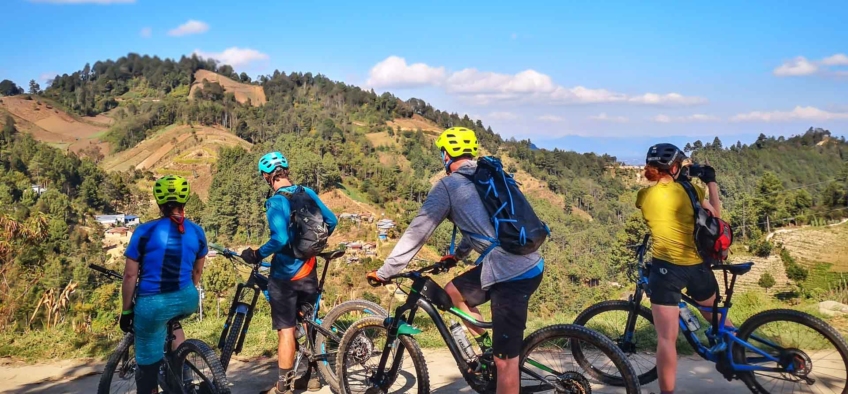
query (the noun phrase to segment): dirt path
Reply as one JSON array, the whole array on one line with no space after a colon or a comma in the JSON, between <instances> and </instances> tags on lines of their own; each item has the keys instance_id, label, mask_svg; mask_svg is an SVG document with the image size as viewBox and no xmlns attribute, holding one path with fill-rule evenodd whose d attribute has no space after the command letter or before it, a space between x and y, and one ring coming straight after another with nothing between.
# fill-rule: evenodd
<instances>
[{"instance_id":1,"label":"dirt path","mask_svg":"<svg viewBox=\"0 0 848 394\"><path fill-rule=\"evenodd\" d=\"M95 393L104 362L85 360L71 360L42 365L20 366L0 365L0 393L75 393ZM688 394L710 394L718 392L725 394L745 393L749 392L740 381L727 382L715 371L713 364L691 357L685 357L680 360L678 375L678 388L675 393ZM228 373L232 386L232 394L256 394L268 389L273 385L277 377L274 361L266 358L250 362L234 361ZM424 350L429 372L432 392L441 394L454 393L474 393L467 386L458 371L453 360L447 351L435 350ZM624 393L620 389L596 386L592 393ZM656 382L643 387L643 393L658 393L659 389ZM332 393L326 386L318 393L325 394Z\"/></svg>"}]
</instances>

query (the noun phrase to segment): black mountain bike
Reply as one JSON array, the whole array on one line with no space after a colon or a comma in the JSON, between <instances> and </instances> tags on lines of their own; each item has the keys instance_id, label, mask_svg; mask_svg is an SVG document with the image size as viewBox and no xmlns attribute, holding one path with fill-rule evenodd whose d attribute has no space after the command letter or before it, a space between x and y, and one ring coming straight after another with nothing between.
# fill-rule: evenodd
<instances>
[{"instance_id":1,"label":"black mountain bike","mask_svg":"<svg viewBox=\"0 0 848 394\"><path fill-rule=\"evenodd\" d=\"M728 380L741 379L753 393L803 392L840 394L848 394L848 344L834 329L822 320L803 312L784 309L767 310L753 315L737 328L724 326L730 308L736 277L748 273L754 263L713 266L712 270L722 272L726 297L723 304L719 293L713 306L705 308L684 294L681 301L680 331L693 350L704 359L716 364L716 369ZM599 331L613 339L628 356L637 370L642 385L657 379L656 360L656 336L651 310L641 304L648 291L648 276L651 264L644 261L650 235L645 235L643 242L637 249L637 262L631 266L631 274L637 285L634 293L628 301L620 300L605 301L589 307L576 318L574 323ZM575 358L596 378L608 384L617 385L623 383L618 375L582 356L580 349L575 349ZM699 337L700 321L688 308L687 304L697 309L712 313L713 319L703 332L706 344Z\"/></svg>"},{"instance_id":2,"label":"black mountain bike","mask_svg":"<svg viewBox=\"0 0 848 394\"><path fill-rule=\"evenodd\" d=\"M325 261L317 290L318 296L314 304L301 305L299 309L297 335L298 340L294 367L294 371L301 371L301 366L307 366L314 362L323 379L334 391L338 390L338 380L335 373L336 352L341 336L351 323L364 316L386 316L387 312L379 305L370 301L354 300L342 303L329 311L323 319L318 317L326 274L331 262L344 255L345 251L338 250L321 253L317 256ZM260 293L268 300L268 277L261 272L270 267L270 263L263 262L251 266L251 271L246 282L238 285L218 344L221 354L221 363L226 370L232 355L241 351ZM229 250L216 245L209 246L234 263L237 261L246 264L235 251Z\"/></svg>"},{"instance_id":3,"label":"black mountain bike","mask_svg":"<svg viewBox=\"0 0 848 394\"><path fill-rule=\"evenodd\" d=\"M230 394L230 388L224 371L214 351L205 343L196 339L186 339L176 350L172 350L172 343L175 338L173 333L183 315L169 321L164 352L165 357L159 373L159 386L164 393L185 394ZM134 334L126 333L108 360L105 367L98 386L98 394L121 393L136 393L135 375L137 368L134 351ZM119 273L91 263L90 268L101 273L114 280L121 281L124 277Z\"/></svg>"},{"instance_id":4,"label":"black mountain bike","mask_svg":"<svg viewBox=\"0 0 848 394\"><path fill-rule=\"evenodd\" d=\"M436 308L480 328L489 329L493 325L488 322L480 322L453 306L448 294L426 274L439 274L450 269L441 263L393 276L387 280L412 279L411 290L398 289L407 295L406 303L396 308L394 317L368 317L354 323L343 336L339 349L337 365L341 393L430 393L428 370L423 355L413 336L422 331L411 324L419 307L431 318L456 362L464 379L472 389L479 393L495 393L496 371L491 348L480 354L475 353L457 322L449 329ZM602 335L583 327L572 325L553 325L538 330L525 338L520 356L521 393L591 393L593 388L572 360L568 349L578 345L584 349L592 348L595 357L604 359L616 366L624 378L627 393L639 393L639 384L635 372L628 362L625 354L611 341ZM409 353L409 360L404 360L404 353Z\"/></svg>"}]
</instances>

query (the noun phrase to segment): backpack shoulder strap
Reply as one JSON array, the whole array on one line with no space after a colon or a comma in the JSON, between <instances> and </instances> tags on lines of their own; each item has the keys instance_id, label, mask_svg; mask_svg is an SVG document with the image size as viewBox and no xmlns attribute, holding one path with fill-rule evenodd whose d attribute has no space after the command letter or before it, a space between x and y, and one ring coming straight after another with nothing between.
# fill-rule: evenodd
<instances>
[{"instance_id":1,"label":"backpack shoulder strap","mask_svg":"<svg viewBox=\"0 0 848 394\"><path fill-rule=\"evenodd\" d=\"M681 180L677 181L683 188L686 192L689 197L691 203L693 207L694 214L697 218L699 210L702 208L700 202L698 201L697 194L693 185L689 181Z\"/></svg>"}]
</instances>

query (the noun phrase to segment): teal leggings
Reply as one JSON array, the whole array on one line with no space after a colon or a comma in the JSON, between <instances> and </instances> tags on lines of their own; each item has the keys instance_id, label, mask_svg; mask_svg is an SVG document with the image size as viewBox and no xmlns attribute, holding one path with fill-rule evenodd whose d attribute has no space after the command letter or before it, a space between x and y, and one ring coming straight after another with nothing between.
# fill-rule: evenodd
<instances>
[{"instance_id":1,"label":"teal leggings","mask_svg":"<svg viewBox=\"0 0 848 394\"><path fill-rule=\"evenodd\" d=\"M167 324L171 319L181 316L187 316L197 311L199 298L198 291L192 284L182 289L174 292L143 296L137 297L134 309L135 357L138 365L150 365L162 360L167 332Z\"/></svg>"}]
</instances>

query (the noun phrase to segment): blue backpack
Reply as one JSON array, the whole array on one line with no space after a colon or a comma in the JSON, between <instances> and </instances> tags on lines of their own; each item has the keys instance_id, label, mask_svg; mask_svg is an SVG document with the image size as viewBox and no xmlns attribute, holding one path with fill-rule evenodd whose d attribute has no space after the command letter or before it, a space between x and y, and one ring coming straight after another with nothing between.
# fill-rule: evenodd
<instances>
[{"instance_id":1,"label":"blue backpack","mask_svg":"<svg viewBox=\"0 0 848 394\"><path fill-rule=\"evenodd\" d=\"M514 178L504 170L501 162L498 158L490 156L479 157L477 164L477 169L473 175L465 175L475 186L483 204L488 212L495 231L495 239L478 234L469 234L470 236L480 238L491 242L491 246L481 254L477 263L497 245L511 254L524 255L536 252L550 234L549 228L537 215L525 197ZM451 253L453 253L456 231L455 226L451 246Z\"/></svg>"}]
</instances>

